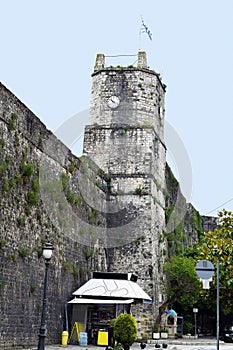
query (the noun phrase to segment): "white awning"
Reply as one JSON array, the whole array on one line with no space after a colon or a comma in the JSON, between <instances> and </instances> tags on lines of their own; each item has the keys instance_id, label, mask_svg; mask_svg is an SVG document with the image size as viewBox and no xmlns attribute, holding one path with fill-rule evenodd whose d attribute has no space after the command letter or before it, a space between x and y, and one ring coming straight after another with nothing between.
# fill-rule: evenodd
<instances>
[{"instance_id":1,"label":"white awning","mask_svg":"<svg viewBox=\"0 0 233 350\"><path fill-rule=\"evenodd\" d=\"M129 298L145 300L152 300L148 294L135 282L128 280L112 279L108 279L95 278L91 279L73 293L73 295L77 296L94 297L92 296L98 297L105 298L103 297L112 298Z\"/></svg>"},{"instance_id":2,"label":"white awning","mask_svg":"<svg viewBox=\"0 0 233 350\"><path fill-rule=\"evenodd\" d=\"M75 298L68 302L68 303L75 304L129 304L133 303L134 299L120 299L122 300L117 299L113 300L115 299L110 300L108 299L94 299L80 298L76 298L75 296Z\"/></svg>"}]
</instances>

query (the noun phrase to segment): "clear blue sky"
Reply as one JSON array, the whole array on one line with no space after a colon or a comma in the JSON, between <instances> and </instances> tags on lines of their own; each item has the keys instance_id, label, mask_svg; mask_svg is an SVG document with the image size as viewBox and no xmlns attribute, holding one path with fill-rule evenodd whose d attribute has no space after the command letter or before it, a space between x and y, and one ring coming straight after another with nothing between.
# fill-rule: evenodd
<instances>
[{"instance_id":1,"label":"clear blue sky","mask_svg":"<svg viewBox=\"0 0 233 350\"><path fill-rule=\"evenodd\" d=\"M183 141L191 163L193 172L191 201L202 214L216 214L217 207L233 210L233 183L232 179L233 167L232 157L233 141L232 133L233 129L233 0L227 0L137 0L119 1L37 0L0 0L1 10L0 30L1 34L0 81L5 85L41 119L50 130L55 131L60 124L75 114L89 107L91 79L96 53L103 53L107 55L122 54L137 54L139 42L140 14L154 36L151 42L144 33L140 48L147 51L149 66L162 74L163 80L167 86L166 103L166 119L173 127ZM115 65L123 63L116 61L106 62ZM134 63L130 57L126 65Z\"/></svg>"}]
</instances>

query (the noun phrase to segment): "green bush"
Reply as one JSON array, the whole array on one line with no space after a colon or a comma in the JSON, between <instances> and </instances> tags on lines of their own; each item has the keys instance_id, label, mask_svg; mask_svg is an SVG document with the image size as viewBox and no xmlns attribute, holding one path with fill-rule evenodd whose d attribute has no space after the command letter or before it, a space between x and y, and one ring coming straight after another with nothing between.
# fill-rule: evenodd
<instances>
[{"instance_id":1,"label":"green bush","mask_svg":"<svg viewBox=\"0 0 233 350\"><path fill-rule=\"evenodd\" d=\"M186 335L187 334L194 334L194 326L191 322L187 321L184 321L183 329L183 333Z\"/></svg>"},{"instance_id":2,"label":"green bush","mask_svg":"<svg viewBox=\"0 0 233 350\"><path fill-rule=\"evenodd\" d=\"M116 343L122 344L122 345L125 350L127 349L135 342L137 334L137 326L135 318L132 315L128 314L120 314L116 319L114 325L114 339L118 342Z\"/></svg>"}]
</instances>

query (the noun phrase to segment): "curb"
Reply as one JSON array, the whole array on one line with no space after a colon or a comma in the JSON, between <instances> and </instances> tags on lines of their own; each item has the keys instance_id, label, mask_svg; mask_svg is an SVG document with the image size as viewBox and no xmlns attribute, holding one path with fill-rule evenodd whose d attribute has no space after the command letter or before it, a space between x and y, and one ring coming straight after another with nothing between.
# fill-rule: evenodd
<instances>
[{"instance_id":1,"label":"curb","mask_svg":"<svg viewBox=\"0 0 233 350\"><path fill-rule=\"evenodd\" d=\"M204 345L216 345L216 341L217 342L215 339L211 340L210 339L196 340L181 340L163 339L159 339L157 340L148 340L147 344L150 345L161 344L165 343L171 345L187 345L191 346L191 345L195 346ZM219 341L219 344L226 344L222 341Z\"/></svg>"}]
</instances>

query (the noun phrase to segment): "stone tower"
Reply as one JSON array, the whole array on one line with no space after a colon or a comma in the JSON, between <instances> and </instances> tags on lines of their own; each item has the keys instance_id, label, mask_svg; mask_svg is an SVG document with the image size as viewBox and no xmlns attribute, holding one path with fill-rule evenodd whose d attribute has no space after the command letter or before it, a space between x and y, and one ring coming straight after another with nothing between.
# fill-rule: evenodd
<instances>
[{"instance_id":1,"label":"stone tower","mask_svg":"<svg viewBox=\"0 0 233 350\"><path fill-rule=\"evenodd\" d=\"M84 155L90 158L107 174L109 181L109 195L106 202L106 215L108 224L105 240L108 249L108 269L111 271L136 273L139 277L138 282L151 297L154 305L145 304L134 309L134 313L140 321L139 332L143 338L151 330L151 326L157 315L159 304L162 300L162 287L163 243L161 238L165 223L165 180L166 148L164 142L164 104L165 86L162 82L159 74L148 68L146 52L139 52L137 66L118 67L105 67L105 57L102 53L97 55L94 71L92 75L92 90L90 114L90 125L85 127L84 146Z\"/></svg>"}]
</instances>

